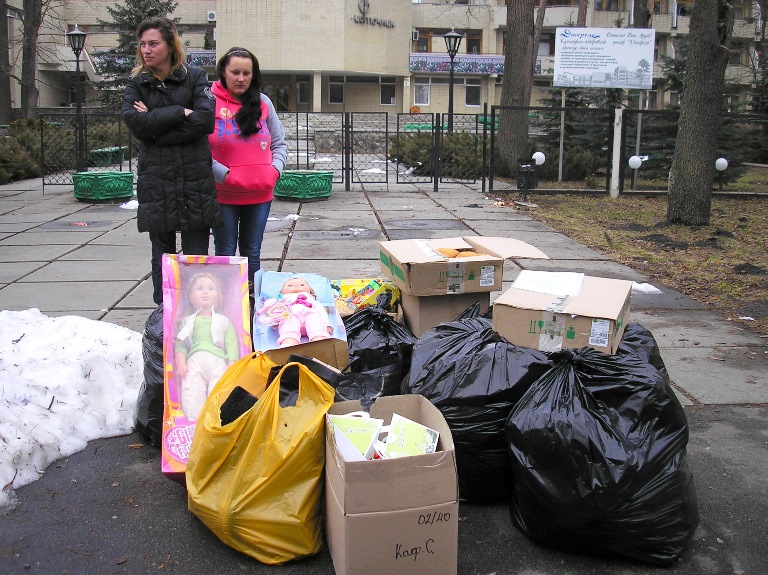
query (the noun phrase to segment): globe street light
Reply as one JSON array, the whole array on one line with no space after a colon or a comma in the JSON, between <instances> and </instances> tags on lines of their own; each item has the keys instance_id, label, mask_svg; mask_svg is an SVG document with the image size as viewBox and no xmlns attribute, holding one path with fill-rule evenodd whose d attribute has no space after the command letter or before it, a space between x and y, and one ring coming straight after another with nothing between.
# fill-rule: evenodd
<instances>
[{"instance_id":1,"label":"globe street light","mask_svg":"<svg viewBox=\"0 0 768 575\"><path fill-rule=\"evenodd\" d=\"M446 47L450 60L449 93L448 116L448 131L453 132L453 100L454 78L454 60L460 46L463 35L452 29L452 31L444 35Z\"/></svg>"},{"instance_id":2,"label":"globe street light","mask_svg":"<svg viewBox=\"0 0 768 575\"><path fill-rule=\"evenodd\" d=\"M85 41L87 34L79 30L76 24L74 29L66 34L72 50L76 57L76 81L75 85L76 101L76 172L81 172L85 171L84 139L83 126L82 107L80 93L80 55L84 47Z\"/></svg>"}]
</instances>

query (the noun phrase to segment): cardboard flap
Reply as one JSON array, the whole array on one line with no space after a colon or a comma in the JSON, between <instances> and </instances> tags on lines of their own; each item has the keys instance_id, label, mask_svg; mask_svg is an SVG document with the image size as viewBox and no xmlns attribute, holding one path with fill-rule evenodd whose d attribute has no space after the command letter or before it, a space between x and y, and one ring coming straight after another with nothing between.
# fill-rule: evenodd
<instances>
[{"instance_id":1,"label":"cardboard flap","mask_svg":"<svg viewBox=\"0 0 768 575\"><path fill-rule=\"evenodd\" d=\"M294 346L272 349L263 351L270 359L278 365L283 365L288 362L288 357L292 354L298 354L303 355L317 359L342 371L349 364L349 352L347 342L333 338L328 339L304 343Z\"/></svg>"},{"instance_id":2,"label":"cardboard flap","mask_svg":"<svg viewBox=\"0 0 768 575\"><path fill-rule=\"evenodd\" d=\"M532 245L517 239L501 237L468 236L464 238L472 247L475 251L482 252L504 259L515 258L546 259L550 259L545 253Z\"/></svg>"},{"instance_id":3,"label":"cardboard flap","mask_svg":"<svg viewBox=\"0 0 768 575\"><path fill-rule=\"evenodd\" d=\"M404 263L414 264L418 263L441 262L447 261L447 258L433 248L441 246L433 246L425 240L408 240L396 240L380 242L380 246L388 251L397 260Z\"/></svg>"},{"instance_id":4,"label":"cardboard flap","mask_svg":"<svg viewBox=\"0 0 768 575\"><path fill-rule=\"evenodd\" d=\"M614 319L618 318L625 305L628 295L631 291L632 281L596 277L590 276L585 276L580 294L575 298L568 298L563 309L564 313L575 315Z\"/></svg>"}]
</instances>

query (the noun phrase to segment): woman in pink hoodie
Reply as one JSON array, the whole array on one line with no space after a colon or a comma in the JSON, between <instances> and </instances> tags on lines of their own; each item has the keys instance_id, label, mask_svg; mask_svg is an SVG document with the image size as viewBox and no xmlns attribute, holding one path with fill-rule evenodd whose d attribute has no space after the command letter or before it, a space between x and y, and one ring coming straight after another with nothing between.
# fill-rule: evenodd
<instances>
[{"instance_id":1,"label":"woman in pink hoodie","mask_svg":"<svg viewBox=\"0 0 768 575\"><path fill-rule=\"evenodd\" d=\"M213 230L216 255L234 255L239 247L239 255L248 258L249 285L252 285L254 273L260 269L261 246L276 183L285 166L287 152L283 127L269 98L261 92L262 79L257 58L248 50L234 46L217 63L217 80L211 88L216 99L214 132L209 136L218 199L224 223Z\"/></svg>"}]
</instances>

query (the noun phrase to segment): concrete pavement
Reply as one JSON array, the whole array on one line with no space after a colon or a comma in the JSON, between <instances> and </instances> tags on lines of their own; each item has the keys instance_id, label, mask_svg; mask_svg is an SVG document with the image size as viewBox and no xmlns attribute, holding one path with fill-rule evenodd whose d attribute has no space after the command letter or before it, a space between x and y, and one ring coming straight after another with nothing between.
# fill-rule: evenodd
<instances>
[{"instance_id":1,"label":"concrete pavement","mask_svg":"<svg viewBox=\"0 0 768 575\"><path fill-rule=\"evenodd\" d=\"M688 459L696 480L702 521L690 546L677 566L667 569L565 553L538 547L512 525L506 505L460 506L459 573L588 574L593 573L760 574L768 572L765 538L768 531L768 341L728 321L681 294L656 284L662 295L633 295L631 316L654 333L676 392L688 413L691 430ZM152 448L129 449L140 437L134 435L92 442L86 450L50 467L38 481L17 491L19 506L0 514L0 573L148 573L160 570L189 574L251 572L334 573L327 550L314 558L271 569L224 546L186 510L185 491L159 473L159 453ZM477 185L441 184L439 192L410 184L365 184L350 192L335 186L332 198L315 202L274 201L263 249L263 267L270 270L316 272L330 278L379 276L378 242L387 239L481 235L514 237L535 245L550 256L550 260L516 260L505 263L504 282L508 287L521 269L582 272L644 283L650 279L508 207L494 207ZM148 237L136 231L135 211L122 209L119 204L91 204L75 201L71 186L42 186L39 179L0 186L0 309L20 310L34 307L51 316L75 314L120 325L142 332L152 304Z\"/></svg>"}]
</instances>

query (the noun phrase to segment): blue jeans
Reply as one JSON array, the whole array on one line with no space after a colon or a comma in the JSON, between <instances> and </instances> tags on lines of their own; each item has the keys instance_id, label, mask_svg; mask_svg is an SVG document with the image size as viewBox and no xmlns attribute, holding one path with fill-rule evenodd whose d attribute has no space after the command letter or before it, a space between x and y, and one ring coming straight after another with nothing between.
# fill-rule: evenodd
<instances>
[{"instance_id":1,"label":"blue jeans","mask_svg":"<svg viewBox=\"0 0 768 575\"><path fill-rule=\"evenodd\" d=\"M223 222L221 226L213 229L215 249L215 255L236 256L236 248L239 249L239 255L248 259L248 277L249 285L252 284L254 275L260 268L260 255L263 238L272 201L262 203L245 205L237 205L219 204Z\"/></svg>"},{"instance_id":2,"label":"blue jeans","mask_svg":"<svg viewBox=\"0 0 768 575\"><path fill-rule=\"evenodd\" d=\"M176 232L149 232L149 236L152 246L151 262L153 286L153 299L155 304L159 305L163 303L162 286L162 255L166 253L177 254ZM204 229L181 232L181 238L182 250L185 255L208 255L210 229Z\"/></svg>"}]
</instances>

